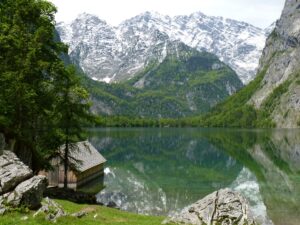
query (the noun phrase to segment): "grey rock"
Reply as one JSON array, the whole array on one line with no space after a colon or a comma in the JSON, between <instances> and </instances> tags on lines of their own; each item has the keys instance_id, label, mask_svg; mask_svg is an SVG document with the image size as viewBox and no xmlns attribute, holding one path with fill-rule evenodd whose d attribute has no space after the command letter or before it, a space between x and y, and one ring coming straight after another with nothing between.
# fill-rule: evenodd
<instances>
[{"instance_id":1,"label":"grey rock","mask_svg":"<svg viewBox=\"0 0 300 225\"><path fill-rule=\"evenodd\" d=\"M0 213L4 214L3 213L11 208L20 207L18 206L22 205L30 209L34 209L38 208L43 197L43 193L47 185L47 181L46 177L42 176L33 176L31 169L18 159L14 153L10 151L4 151L3 155L0 156Z\"/></svg>"},{"instance_id":2,"label":"grey rock","mask_svg":"<svg viewBox=\"0 0 300 225\"><path fill-rule=\"evenodd\" d=\"M218 70L224 68L224 65L219 63L216 63L212 65L212 70Z\"/></svg>"},{"instance_id":3,"label":"grey rock","mask_svg":"<svg viewBox=\"0 0 300 225\"><path fill-rule=\"evenodd\" d=\"M35 217L41 213L45 214L45 219L54 222L56 222L58 218L62 217L67 216L67 214L60 205L51 199L47 198L45 198L45 199L42 203L42 207L32 216Z\"/></svg>"},{"instance_id":4,"label":"grey rock","mask_svg":"<svg viewBox=\"0 0 300 225\"><path fill-rule=\"evenodd\" d=\"M21 183L16 187L14 191L5 196L7 204L12 207L17 207L21 205L23 205L29 208L30 209L36 209L39 207L43 197L43 193L47 186L47 180L45 176L34 176L34 177Z\"/></svg>"},{"instance_id":5,"label":"grey rock","mask_svg":"<svg viewBox=\"0 0 300 225\"><path fill-rule=\"evenodd\" d=\"M0 156L0 195L4 193L8 192L12 190L20 183L28 179L33 176L31 169L19 160L13 152L9 151L5 151L2 153L4 154Z\"/></svg>"},{"instance_id":6,"label":"grey rock","mask_svg":"<svg viewBox=\"0 0 300 225\"><path fill-rule=\"evenodd\" d=\"M256 224L250 211L247 200L238 193L234 192L229 189L222 189L211 194L202 199L195 203L185 208L180 212L171 216L162 223L164 224L172 222L178 224L182 224L203 225L208 224L213 225L217 224L228 225L246 225L244 224L252 225Z\"/></svg>"},{"instance_id":7,"label":"grey rock","mask_svg":"<svg viewBox=\"0 0 300 225\"><path fill-rule=\"evenodd\" d=\"M6 206L4 204L4 200L3 196L0 196L0 215L3 215L6 211Z\"/></svg>"},{"instance_id":8,"label":"grey rock","mask_svg":"<svg viewBox=\"0 0 300 225\"><path fill-rule=\"evenodd\" d=\"M300 113L299 109L300 95L299 77L300 65L300 47L299 43L300 37L300 27L299 23L300 17L300 12L298 8L299 4L298 0L287 0L280 19L276 22L276 26L274 30L267 40L266 45L263 51L258 71L261 72L266 70L266 72L258 90L254 93L249 103L259 109L263 106L265 102L279 86L284 84L286 85L285 92L280 94L281 95L277 97L275 106L271 113L271 117L278 128L297 128L300 124Z\"/></svg>"},{"instance_id":9,"label":"grey rock","mask_svg":"<svg viewBox=\"0 0 300 225\"><path fill-rule=\"evenodd\" d=\"M288 37L287 41L286 45L287 43L287 46L294 48L298 46L298 39L295 37L289 36L291 37Z\"/></svg>"},{"instance_id":10,"label":"grey rock","mask_svg":"<svg viewBox=\"0 0 300 225\"><path fill-rule=\"evenodd\" d=\"M110 208L117 208L118 207L116 203L113 201L109 201L107 205L106 206Z\"/></svg>"},{"instance_id":11,"label":"grey rock","mask_svg":"<svg viewBox=\"0 0 300 225\"><path fill-rule=\"evenodd\" d=\"M81 211L76 213L71 214L71 216L79 218L81 218L89 214L85 211Z\"/></svg>"},{"instance_id":12,"label":"grey rock","mask_svg":"<svg viewBox=\"0 0 300 225\"><path fill-rule=\"evenodd\" d=\"M111 191L105 192L107 191L103 191L97 195L97 200L98 204L104 205L104 206L112 208L120 208L123 210L128 210L128 208L124 207L126 204L128 196L125 194L121 192L117 191ZM141 196L136 197L138 198L142 197ZM144 200L145 199L141 199L140 201ZM137 196L137 194L135 195Z\"/></svg>"},{"instance_id":13,"label":"grey rock","mask_svg":"<svg viewBox=\"0 0 300 225\"><path fill-rule=\"evenodd\" d=\"M5 208L1 208L0 206L0 216L4 214L5 213L7 209Z\"/></svg>"}]
</instances>

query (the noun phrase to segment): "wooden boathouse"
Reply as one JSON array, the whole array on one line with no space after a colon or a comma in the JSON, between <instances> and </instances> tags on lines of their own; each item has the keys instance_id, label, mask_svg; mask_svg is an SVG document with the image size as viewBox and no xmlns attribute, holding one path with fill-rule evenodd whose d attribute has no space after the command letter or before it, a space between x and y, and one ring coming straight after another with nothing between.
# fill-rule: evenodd
<instances>
[{"instance_id":1,"label":"wooden boathouse","mask_svg":"<svg viewBox=\"0 0 300 225\"><path fill-rule=\"evenodd\" d=\"M98 178L99 179L103 176L104 172L104 165L106 160L92 144L87 141L79 142L75 144L72 144L72 151L70 151L70 163L71 165L68 172L68 188L76 189ZM48 179L49 185L51 187L64 187L64 166L63 162L59 156L51 161L51 165L53 166L53 170L45 172L40 172L41 175L45 175ZM60 152L64 152L64 146L60 146Z\"/></svg>"}]
</instances>

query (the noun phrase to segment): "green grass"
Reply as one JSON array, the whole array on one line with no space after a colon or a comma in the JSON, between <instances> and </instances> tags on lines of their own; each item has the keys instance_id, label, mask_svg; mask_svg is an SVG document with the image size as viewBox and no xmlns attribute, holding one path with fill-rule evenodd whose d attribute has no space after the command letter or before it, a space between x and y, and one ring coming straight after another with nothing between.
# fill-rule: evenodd
<instances>
[{"instance_id":1,"label":"green grass","mask_svg":"<svg viewBox=\"0 0 300 225\"><path fill-rule=\"evenodd\" d=\"M127 225L154 225L159 224L163 221L164 217L149 216L139 215L131 213L109 208L96 205L91 205L77 204L66 201L60 200L55 200L63 207L67 213L73 213L78 212L82 210L88 212L88 215L82 218L76 218L69 216L58 219L56 224L77 225L75 224L86 225L92 224L107 225L120 225L118 224ZM40 224L38 225L55 224L45 220L44 215L40 215L34 218L33 217L34 212L25 213L17 212L13 212L3 215L5 216L0 216L0 225L6 225L25 224L27 225ZM24 221L21 217L28 216L28 219ZM95 219L95 215L97 215Z\"/></svg>"}]
</instances>

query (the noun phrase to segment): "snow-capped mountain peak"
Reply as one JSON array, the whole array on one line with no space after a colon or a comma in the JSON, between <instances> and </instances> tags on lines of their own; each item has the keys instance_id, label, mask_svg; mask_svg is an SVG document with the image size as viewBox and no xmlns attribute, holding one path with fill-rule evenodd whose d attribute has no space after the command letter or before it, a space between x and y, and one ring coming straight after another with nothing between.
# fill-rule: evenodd
<instances>
[{"instance_id":1,"label":"snow-capped mountain peak","mask_svg":"<svg viewBox=\"0 0 300 225\"><path fill-rule=\"evenodd\" d=\"M70 55L72 60L80 65L89 76L97 80L113 82L130 78L136 73L145 68L148 63L154 60L161 60L163 56L164 46L171 41L180 41L201 51L207 51L215 54L223 61L234 69L244 83L248 83L254 77L260 56L264 46L266 37L266 31L246 23L220 17L211 17L199 12L188 15L171 17L160 14L156 12L145 12L122 22L119 26L115 27L111 26L96 16L85 13L81 14L71 24L65 24L61 23L56 25L62 40L70 45Z\"/></svg>"}]
</instances>

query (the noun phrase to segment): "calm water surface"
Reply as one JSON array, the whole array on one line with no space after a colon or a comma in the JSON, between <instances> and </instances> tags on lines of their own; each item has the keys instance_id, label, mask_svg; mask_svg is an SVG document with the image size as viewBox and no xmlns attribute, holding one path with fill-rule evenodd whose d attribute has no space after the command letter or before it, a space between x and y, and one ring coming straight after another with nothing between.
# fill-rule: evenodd
<instances>
[{"instance_id":1,"label":"calm water surface","mask_svg":"<svg viewBox=\"0 0 300 225\"><path fill-rule=\"evenodd\" d=\"M102 192L97 195L98 199L104 202L114 201L122 209L143 214L164 215L177 211L190 204L219 189L228 187L241 192L250 202L251 208L260 224L290 225L300 225L300 130L252 130L208 129L190 129L178 128L148 129L99 129L91 131L90 140L109 161L106 165L104 183L106 187Z\"/></svg>"}]
</instances>

